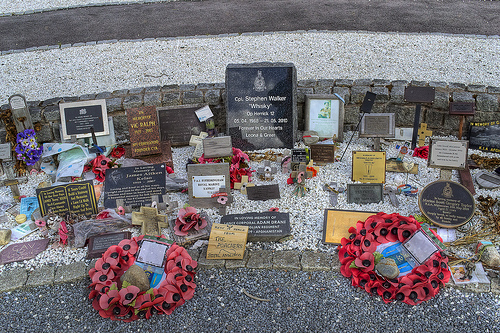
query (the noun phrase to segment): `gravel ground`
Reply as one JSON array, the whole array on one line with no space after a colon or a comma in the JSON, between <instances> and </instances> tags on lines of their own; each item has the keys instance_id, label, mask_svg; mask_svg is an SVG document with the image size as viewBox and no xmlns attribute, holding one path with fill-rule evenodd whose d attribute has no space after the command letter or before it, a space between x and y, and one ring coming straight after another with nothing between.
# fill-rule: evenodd
<instances>
[{"instance_id":1,"label":"gravel ground","mask_svg":"<svg viewBox=\"0 0 500 333\"><path fill-rule=\"evenodd\" d=\"M146 0L2 0L0 3L0 14L9 14L13 13L18 14L32 10L41 11L46 11L72 7L81 7L114 4L123 4L142 3ZM167 2L178 1L180 0L148 0L148 2Z\"/></svg>"},{"instance_id":2,"label":"gravel ground","mask_svg":"<svg viewBox=\"0 0 500 333\"><path fill-rule=\"evenodd\" d=\"M148 320L139 320L128 324L101 318L88 301L87 279L73 283L22 290L0 294L1 322L0 332L157 332L165 330L172 332L328 332L342 331L363 332L414 332L418 330L424 332L500 332L500 297L489 294L475 294L450 288L444 289L433 299L418 306L410 306L401 303L385 304L378 297L373 297L350 286L348 279L332 272L293 272L241 269L232 271L211 269L199 272L195 297L176 310L171 316L157 315ZM266 302L250 299L241 292L242 287L251 295L271 300Z\"/></svg>"},{"instance_id":3,"label":"gravel ground","mask_svg":"<svg viewBox=\"0 0 500 333\"><path fill-rule=\"evenodd\" d=\"M224 82L226 66L231 63L272 62L292 62L296 66L298 79L349 79L372 78L394 80L438 81L500 86L500 68L497 63L500 53L500 38L486 38L421 34L350 32L323 32L319 33L293 33L258 36L241 36L179 39L164 41L126 42L0 55L0 101L6 103L9 96L15 93L23 93L28 100L42 100L55 97L72 96L141 87L171 84L210 82Z\"/></svg>"}]
</instances>

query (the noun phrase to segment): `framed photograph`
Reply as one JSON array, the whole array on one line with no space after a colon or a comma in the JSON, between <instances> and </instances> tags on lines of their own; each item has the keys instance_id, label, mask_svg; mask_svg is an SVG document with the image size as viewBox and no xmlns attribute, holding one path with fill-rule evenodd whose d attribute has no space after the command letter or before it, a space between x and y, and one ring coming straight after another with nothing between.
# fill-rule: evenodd
<instances>
[{"instance_id":1,"label":"framed photograph","mask_svg":"<svg viewBox=\"0 0 500 333\"><path fill-rule=\"evenodd\" d=\"M100 100L93 100L59 104L62 129L63 133L63 139L67 140L71 139L71 136L76 136L77 139L91 137L91 129L93 128L96 136L109 135L109 128L106 105L106 100L102 99Z\"/></svg>"},{"instance_id":2,"label":"framed photograph","mask_svg":"<svg viewBox=\"0 0 500 333\"><path fill-rule=\"evenodd\" d=\"M316 131L321 139L326 139L336 137L336 141L343 141L344 104L336 95L306 95L305 109L306 115L306 119L305 130Z\"/></svg>"}]
</instances>

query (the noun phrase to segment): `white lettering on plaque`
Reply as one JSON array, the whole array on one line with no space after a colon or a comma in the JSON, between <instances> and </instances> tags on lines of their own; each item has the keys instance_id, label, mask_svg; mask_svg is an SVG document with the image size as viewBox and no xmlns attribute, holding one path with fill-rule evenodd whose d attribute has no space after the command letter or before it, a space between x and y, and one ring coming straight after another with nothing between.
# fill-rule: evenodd
<instances>
[{"instance_id":1,"label":"white lettering on plaque","mask_svg":"<svg viewBox=\"0 0 500 333\"><path fill-rule=\"evenodd\" d=\"M212 194L219 192L220 188L225 187L225 175L215 175L211 176L192 176L193 198L210 198Z\"/></svg>"}]
</instances>

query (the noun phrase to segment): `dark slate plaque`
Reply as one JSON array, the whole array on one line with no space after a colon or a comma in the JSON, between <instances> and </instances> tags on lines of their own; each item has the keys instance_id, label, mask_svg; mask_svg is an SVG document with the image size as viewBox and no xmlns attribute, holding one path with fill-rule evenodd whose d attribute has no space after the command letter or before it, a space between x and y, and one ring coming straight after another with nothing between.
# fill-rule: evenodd
<instances>
[{"instance_id":1,"label":"dark slate plaque","mask_svg":"<svg viewBox=\"0 0 500 333\"><path fill-rule=\"evenodd\" d=\"M253 64L229 64L226 69L226 92L227 132L232 137L234 146L246 150L251 150L267 148L293 148L295 139L296 122L297 115L296 104L296 69L292 63L255 63Z\"/></svg>"},{"instance_id":2,"label":"dark slate plaque","mask_svg":"<svg viewBox=\"0 0 500 333\"><path fill-rule=\"evenodd\" d=\"M333 144L314 144L310 146L311 159L316 163L334 163L335 159L335 145Z\"/></svg>"},{"instance_id":3,"label":"dark slate plaque","mask_svg":"<svg viewBox=\"0 0 500 333\"><path fill-rule=\"evenodd\" d=\"M117 208L116 199L123 199L125 205L146 205L151 204L151 197L158 194L161 203L162 197L165 193L166 183L166 175L165 164L155 164L153 165L147 165L110 169L106 170L104 186L104 206L107 208Z\"/></svg>"},{"instance_id":4,"label":"dark slate plaque","mask_svg":"<svg viewBox=\"0 0 500 333\"><path fill-rule=\"evenodd\" d=\"M308 155L306 150L304 149L298 148L294 148L296 149L292 149L292 162L303 163L308 163Z\"/></svg>"},{"instance_id":5,"label":"dark slate plaque","mask_svg":"<svg viewBox=\"0 0 500 333\"><path fill-rule=\"evenodd\" d=\"M160 128L161 141L170 141L172 146L177 146L188 145L191 137L191 135L199 135L200 132L205 131L205 122L201 123L195 113L196 110L200 109L204 105L182 105L184 106L167 107L157 108Z\"/></svg>"},{"instance_id":6,"label":"dark slate plaque","mask_svg":"<svg viewBox=\"0 0 500 333\"><path fill-rule=\"evenodd\" d=\"M92 236L89 238L88 251L87 257L88 259L101 257L104 252L112 245L118 245L118 243L124 239L131 239L131 232L127 231L123 231L125 232L109 233Z\"/></svg>"},{"instance_id":7,"label":"dark slate plaque","mask_svg":"<svg viewBox=\"0 0 500 333\"><path fill-rule=\"evenodd\" d=\"M109 134L109 128L107 115L106 102L105 100L97 100L93 101L86 101L70 103L60 103L59 105L61 117L61 123L63 130L63 139L69 139L73 134L77 138L90 137L92 127L96 136Z\"/></svg>"},{"instance_id":8,"label":"dark slate plaque","mask_svg":"<svg viewBox=\"0 0 500 333\"><path fill-rule=\"evenodd\" d=\"M493 122L479 123L470 123L469 132L469 148L473 149L477 149L490 152L500 153L500 121L491 121Z\"/></svg>"},{"instance_id":9,"label":"dark slate plaque","mask_svg":"<svg viewBox=\"0 0 500 333\"><path fill-rule=\"evenodd\" d=\"M79 215L84 215L88 217L93 214L97 214L97 202L93 185L93 180L73 183L65 185L61 185L37 189L36 192L42 217L48 214L49 210L56 214L65 213L69 211Z\"/></svg>"},{"instance_id":10,"label":"dark slate plaque","mask_svg":"<svg viewBox=\"0 0 500 333\"><path fill-rule=\"evenodd\" d=\"M382 184L379 183L375 184L347 184L347 202L350 203L362 204L373 203L377 203L383 200L383 188Z\"/></svg>"},{"instance_id":11,"label":"dark slate plaque","mask_svg":"<svg viewBox=\"0 0 500 333\"><path fill-rule=\"evenodd\" d=\"M274 241L278 241L283 238L291 235L290 226L290 220L289 213L273 212L264 212L260 213L232 214L222 216L220 224L226 224L247 226L249 227L248 236L248 241L252 242L263 241L273 242Z\"/></svg>"},{"instance_id":12,"label":"dark slate plaque","mask_svg":"<svg viewBox=\"0 0 500 333\"><path fill-rule=\"evenodd\" d=\"M405 88L404 97L404 102L423 103L432 103L435 98L435 87L420 87L410 86Z\"/></svg>"},{"instance_id":13,"label":"dark slate plaque","mask_svg":"<svg viewBox=\"0 0 500 333\"><path fill-rule=\"evenodd\" d=\"M280 199L280 195L279 186L278 184L274 184L270 185L266 185L256 186L247 187L247 196L248 200L263 200L276 199Z\"/></svg>"},{"instance_id":14,"label":"dark slate plaque","mask_svg":"<svg viewBox=\"0 0 500 333\"><path fill-rule=\"evenodd\" d=\"M41 240L36 240L14 244L11 245L4 249L0 254L0 264L5 264L13 262L27 260L31 259L35 257L40 253L45 250L50 240L48 239L39 239Z\"/></svg>"},{"instance_id":15,"label":"dark slate plaque","mask_svg":"<svg viewBox=\"0 0 500 333\"><path fill-rule=\"evenodd\" d=\"M460 226L468 222L474 214L475 208L475 202L471 193L462 185L455 182L444 180L440 180L429 184L422 190L419 196L419 207L422 213L432 222L442 227L451 228Z\"/></svg>"}]
</instances>

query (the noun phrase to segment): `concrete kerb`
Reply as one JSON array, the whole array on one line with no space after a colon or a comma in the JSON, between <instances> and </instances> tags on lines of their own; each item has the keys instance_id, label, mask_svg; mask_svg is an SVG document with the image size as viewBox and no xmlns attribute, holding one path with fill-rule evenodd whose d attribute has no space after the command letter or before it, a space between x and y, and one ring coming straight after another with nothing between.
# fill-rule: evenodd
<instances>
[{"instance_id":1,"label":"concrete kerb","mask_svg":"<svg viewBox=\"0 0 500 333\"><path fill-rule=\"evenodd\" d=\"M319 271L329 271L340 272L340 263L336 254L308 251L301 252L293 251L272 251L266 250L246 251L243 260L206 260L206 254L207 248L205 247L201 250L187 250L193 259L198 261L197 271L215 268L234 269L246 268L251 269ZM82 261L57 267L51 266L43 266L30 273L23 268L19 268L5 271L0 275L0 292L7 292L25 287L32 287L64 283L82 279L88 278L88 271L95 266L96 259L89 261ZM482 293L490 292L496 294L500 294L500 277L490 278L490 284L477 284L455 285L451 279L447 286L467 291Z\"/></svg>"}]
</instances>

